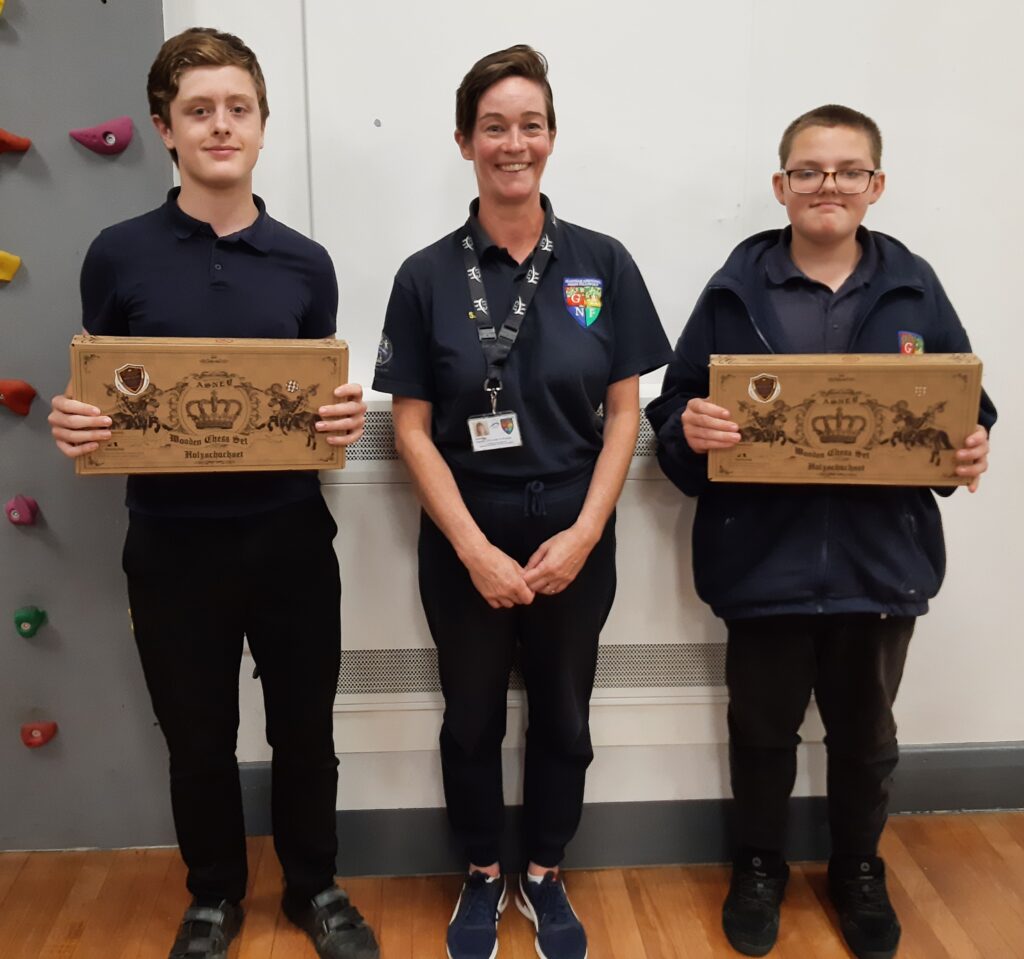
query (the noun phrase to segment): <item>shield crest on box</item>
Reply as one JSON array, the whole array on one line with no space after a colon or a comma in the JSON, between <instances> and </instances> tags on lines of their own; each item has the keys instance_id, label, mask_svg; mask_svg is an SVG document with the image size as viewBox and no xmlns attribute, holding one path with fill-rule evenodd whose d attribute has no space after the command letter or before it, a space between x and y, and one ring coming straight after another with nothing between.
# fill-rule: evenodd
<instances>
[{"instance_id":1,"label":"shield crest on box","mask_svg":"<svg viewBox=\"0 0 1024 959\"><path fill-rule=\"evenodd\" d=\"M149 375L144 366L135 364L127 364L122 366L115 371L115 386L121 392L134 397L144 392L150 385Z\"/></svg>"},{"instance_id":2,"label":"shield crest on box","mask_svg":"<svg viewBox=\"0 0 1024 959\"><path fill-rule=\"evenodd\" d=\"M776 375L762 373L750 378L748 386L748 395L757 402L766 403L774 401L781 394L781 385Z\"/></svg>"}]
</instances>

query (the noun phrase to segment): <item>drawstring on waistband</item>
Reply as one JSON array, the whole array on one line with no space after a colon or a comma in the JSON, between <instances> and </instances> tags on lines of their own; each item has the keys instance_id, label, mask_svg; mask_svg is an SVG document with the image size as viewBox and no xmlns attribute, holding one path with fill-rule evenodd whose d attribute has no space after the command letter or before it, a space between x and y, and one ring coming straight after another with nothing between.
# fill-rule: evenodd
<instances>
[{"instance_id":1,"label":"drawstring on waistband","mask_svg":"<svg viewBox=\"0 0 1024 959\"><path fill-rule=\"evenodd\" d=\"M525 517L546 515L546 507L544 499L545 484L541 481L535 480L524 485L523 509Z\"/></svg>"}]
</instances>

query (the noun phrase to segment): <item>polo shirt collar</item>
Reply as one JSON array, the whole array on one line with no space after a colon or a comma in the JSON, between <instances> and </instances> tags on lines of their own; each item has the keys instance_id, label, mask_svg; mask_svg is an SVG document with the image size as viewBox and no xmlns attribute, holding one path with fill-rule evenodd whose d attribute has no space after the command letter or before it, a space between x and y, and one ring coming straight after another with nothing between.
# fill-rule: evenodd
<instances>
[{"instance_id":1,"label":"polo shirt collar","mask_svg":"<svg viewBox=\"0 0 1024 959\"><path fill-rule=\"evenodd\" d=\"M764 254L764 265L767 278L772 285L781 286L793 279L808 281L807 277L794 263L790 254L792 228L788 227L781 232L778 242ZM862 256L855 269L843 286L867 284L876 271L879 259L877 246L869 230L860 225L857 230L856 237L862 249Z\"/></svg>"},{"instance_id":2,"label":"polo shirt collar","mask_svg":"<svg viewBox=\"0 0 1024 959\"><path fill-rule=\"evenodd\" d=\"M191 216L181 209L177 201L181 187L175 187L168 192L165 205L172 231L178 239L187 239L198 234L214 235L212 228L209 224ZM257 219L248 227L229 236L234 241L244 242L258 252L265 254L271 249L273 223L267 214L264 200L253 194L253 199L258 211Z\"/></svg>"},{"instance_id":3,"label":"polo shirt collar","mask_svg":"<svg viewBox=\"0 0 1024 959\"><path fill-rule=\"evenodd\" d=\"M485 254L491 250L498 251L502 249L494 242L480 222L478 216L480 203L479 198L474 198L469 207L469 224L470 230L478 256L482 260ZM542 193L540 197L542 207L546 212L551 208L550 200ZM560 244L556 241L555 246L552 252L552 259L558 259Z\"/></svg>"}]
</instances>

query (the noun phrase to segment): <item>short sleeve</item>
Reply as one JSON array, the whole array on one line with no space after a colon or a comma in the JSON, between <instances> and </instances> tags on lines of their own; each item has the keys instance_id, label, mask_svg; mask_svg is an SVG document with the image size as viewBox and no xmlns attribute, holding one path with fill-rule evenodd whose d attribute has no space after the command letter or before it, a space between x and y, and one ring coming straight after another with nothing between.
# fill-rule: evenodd
<instances>
[{"instance_id":1,"label":"short sleeve","mask_svg":"<svg viewBox=\"0 0 1024 959\"><path fill-rule=\"evenodd\" d=\"M395 395L434 402L434 391L428 321L420 298L406 286L400 274L395 280L387 308L384 326L378 350L373 389Z\"/></svg>"},{"instance_id":2,"label":"short sleeve","mask_svg":"<svg viewBox=\"0 0 1024 959\"><path fill-rule=\"evenodd\" d=\"M310 279L310 295L308 308L302 319L299 332L300 338L316 339L334 336L337 331L338 287L333 261L327 251L316 243Z\"/></svg>"},{"instance_id":3,"label":"short sleeve","mask_svg":"<svg viewBox=\"0 0 1024 959\"><path fill-rule=\"evenodd\" d=\"M639 270L631 256L624 252L625 260L616 278L611 294L614 322L614 349L609 382L615 382L656 369L670 362L673 354L655 307Z\"/></svg>"},{"instance_id":4,"label":"short sleeve","mask_svg":"<svg viewBox=\"0 0 1024 959\"><path fill-rule=\"evenodd\" d=\"M125 336L130 335L128 316L121 306L117 291L116 272L102 233L94 240L86 254L80 274L80 289L82 305L82 327L89 333L96 335Z\"/></svg>"}]
</instances>

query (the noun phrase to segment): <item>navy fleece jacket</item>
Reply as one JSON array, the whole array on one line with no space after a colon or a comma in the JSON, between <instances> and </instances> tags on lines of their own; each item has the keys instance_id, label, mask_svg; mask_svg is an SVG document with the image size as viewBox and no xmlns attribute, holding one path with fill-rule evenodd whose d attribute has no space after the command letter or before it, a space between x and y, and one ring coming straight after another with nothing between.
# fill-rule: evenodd
<instances>
[{"instance_id":1,"label":"navy fleece jacket","mask_svg":"<svg viewBox=\"0 0 1024 959\"><path fill-rule=\"evenodd\" d=\"M678 342L659 397L648 405L645 412L658 438L658 461L666 474L685 494L699 497L692 535L694 576L698 594L723 619L776 615L869 612L911 616L925 613L945 574L945 552L940 514L932 490L913 487L715 484L707 480L707 456L692 452L684 437L680 417L689 399L709 395L709 355L777 353L781 327L768 298L763 257L780 239L780 230L754 235L739 245L705 288ZM873 232L880 264L866 289L846 353L896 353L901 330L921 334L927 353L970 352L969 339L931 266L893 238ZM988 428L995 422L996 409L983 393L978 422Z\"/></svg>"}]
</instances>

